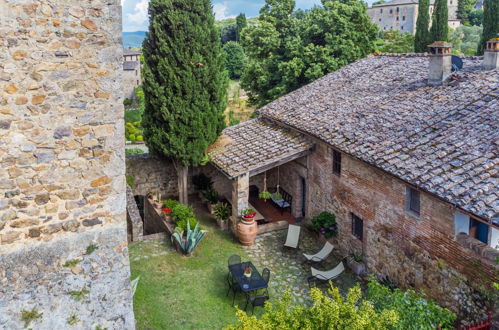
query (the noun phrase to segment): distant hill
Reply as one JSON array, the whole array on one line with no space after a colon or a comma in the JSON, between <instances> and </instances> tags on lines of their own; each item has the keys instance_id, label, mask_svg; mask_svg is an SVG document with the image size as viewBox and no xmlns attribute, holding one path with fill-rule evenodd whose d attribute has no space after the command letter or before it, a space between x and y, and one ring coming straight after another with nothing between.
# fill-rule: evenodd
<instances>
[{"instance_id":1,"label":"distant hill","mask_svg":"<svg viewBox=\"0 0 499 330\"><path fill-rule=\"evenodd\" d=\"M140 48L142 47L142 43L146 36L146 32L144 31L137 31L135 32L123 32L123 46L126 48L130 48L128 47L135 48Z\"/></svg>"}]
</instances>

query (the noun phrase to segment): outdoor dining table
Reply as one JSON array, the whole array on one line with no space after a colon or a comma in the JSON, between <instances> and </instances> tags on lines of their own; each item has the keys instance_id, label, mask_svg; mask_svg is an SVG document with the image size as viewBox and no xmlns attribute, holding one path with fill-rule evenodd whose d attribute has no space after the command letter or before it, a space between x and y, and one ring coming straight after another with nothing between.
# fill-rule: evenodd
<instances>
[{"instance_id":1,"label":"outdoor dining table","mask_svg":"<svg viewBox=\"0 0 499 330\"><path fill-rule=\"evenodd\" d=\"M240 287L243 293L247 293L253 291L262 289L267 288L268 284L267 283L252 263L253 262L247 261L249 262L243 262L239 264L236 264L229 266L229 270L232 275L236 280ZM245 268L250 267L252 270L251 277L246 277L244 274Z\"/></svg>"}]
</instances>

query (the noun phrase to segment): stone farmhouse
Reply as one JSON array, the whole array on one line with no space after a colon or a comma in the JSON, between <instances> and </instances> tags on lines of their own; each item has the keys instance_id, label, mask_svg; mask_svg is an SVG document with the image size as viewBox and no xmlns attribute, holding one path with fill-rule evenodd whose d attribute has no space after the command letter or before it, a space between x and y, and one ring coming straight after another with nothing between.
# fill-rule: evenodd
<instances>
[{"instance_id":1,"label":"stone farmhouse","mask_svg":"<svg viewBox=\"0 0 499 330\"><path fill-rule=\"evenodd\" d=\"M394 0L385 3L374 5L366 10L372 22L377 24L381 30L398 30L402 32L408 32L415 35L416 29L416 25L418 13L418 0ZM456 28L461 25L457 16L458 0L448 0L449 18L449 28ZM433 13L435 0L430 0L430 18Z\"/></svg>"},{"instance_id":2,"label":"stone farmhouse","mask_svg":"<svg viewBox=\"0 0 499 330\"><path fill-rule=\"evenodd\" d=\"M126 195L125 170L121 7L119 0L78 1L74 0L2 0L0 4L0 277L0 329L22 329L28 319L22 312L31 312L29 327L40 329L67 329L69 320L78 321L74 328L87 329L135 329L126 232Z\"/></svg>"},{"instance_id":3,"label":"stone farmhouse","mask_svg":"<svg viewBox=\"0 0 499 330\"><path fill-rule=\"evenodd\" d=\"M141 53L128 48L123 48L123 74L124 94L126 98L134 99L135 95L134 90L142 84L141 71L141 64L140 59Z\"/></svg>"},{"instance_id":4,"label":"stone farmhouse","mask_svg":"<svg viewBox=\"0 0 499 330\"><path fill-rule=\"evenodd\" d=\"M499 41L489 42L485 58L465 57L463 70L451 72L449 45L433 44L433 54L390 54L369 56L328 75L259 109L259 118L226 129L216 147L210 153L214 167L207 172L214 179L216 189L231 202L234 216L249 206L249 195L264 190L264 178L270 188L278 186L292 196L292 212L295 217L309 219L324 211L335 213L340 231L335 243L344 255L362 256L369 272L385 277L403 286L423 289L428 295L461 315L484 310L475 287L498 280L499 210L499 144Z\"/></svg>"}]
</instances>

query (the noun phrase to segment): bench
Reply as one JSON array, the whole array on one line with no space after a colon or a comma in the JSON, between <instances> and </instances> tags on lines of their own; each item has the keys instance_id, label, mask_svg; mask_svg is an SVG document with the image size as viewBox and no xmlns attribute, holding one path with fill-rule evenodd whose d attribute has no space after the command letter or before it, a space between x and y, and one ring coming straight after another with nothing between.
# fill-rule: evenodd
<instances>
[{"instance_id":1,"label":"bench","mask_svg":"<svg viewBox=\"0 0 499 330\"><path fill-rule=\"evenodd\" d=\"M292 200L292 196L281 188L278 190L282 197L282 199L276 199L275 200L274 195L277 191L277 189L274 189L275 192L271 194L271 199L275 205L279 207L281 210L281 215L282 215L285 209L289 209L290 214L291 212Z\"/></svg>"}]
</instances>

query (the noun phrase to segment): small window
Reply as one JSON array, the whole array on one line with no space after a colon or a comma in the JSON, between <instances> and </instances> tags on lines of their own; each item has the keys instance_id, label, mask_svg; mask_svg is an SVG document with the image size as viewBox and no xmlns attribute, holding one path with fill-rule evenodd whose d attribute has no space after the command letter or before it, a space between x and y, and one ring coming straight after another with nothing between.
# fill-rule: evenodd
<instances>
[{"instance_id":1,"label":"small window","mask_svg":"<svg viewBox=\"0 0 499 330\"><path fill-rule=\"evenodd\" d=\"M406 190L406 210L418 216L420 215L420 195L419 191L409 187L407 187Z\"/></svg>"},{"instance_id":2,"label":"small window","mask_svg":"<svg viewBox=\"0 0 499 330\"><path fill-rule=\"evenodd\" d=\"M363 220L354 214L353 213L351 214L352 218L352 234L361 241L363 240Z\"/></svg>"},{"instance_id":3,"label":"small window","mask_svg":"<svg viewBox=\"0 0 499 330\"><path fill-rule=\"evenodd\" d=\"M379 18L379 22L381 22L381 18Z\"/></svg>"},{"instance_id":4,"label":"small window","mask_svg":"<svg viewBox=\"0 0 499 330\"><path fill-rule=\"evenodd\" d=\"M401 26L401 30L405 29L404 28L404 26Z\"/></svg>"},{"instance_id":5,"label":"small window","mask_svg":"<svg viewBox=\"0 0 499 330\"><path fill-rule=\"evenodd\" d=\"M141 85L140 84L139 80L137 80L137 86Z\"/></svg>"},{"instance_id":6,"label":"small window","mask_svg":"<svg viewBox=\"0 0 499 330\"><path fill-rule=\"evenodd\" d=\"M390 9L390 14L394 13L393 12L393 9Z\"/></svg>"},{"instance_id":7,"label":"small window","mask_svg":"<svg viewBox=\"0 0 499 330\"><path fill-rule=\"evenodd\" d=\"M405 21L405 16L402 16L402 20Z\"/></svg>"},{"instance_id":8,"label":"small window","mask_svg":"<svg viewBox=\"0 0 499 330\"><path fill-rule=\"evenodd\" d=\"M396 9L396 10L398 14L400 10L398 6Z\"/></svg>"},{"instance_id":9,"label":"small window","mask_svg":"<svg viewBox=\"0 0 499 330\"><path fill-rule=\"evenodd\" d=\"M399 16L397 16L396 19L396 21L399 21Z\"/></svg>"},{"instance_id":10,"label":"small window","mask_svg":"<svg viewBox=\"0 0 499 330\"><path fill-rule=\"evenodd\" d=\"M337 175L340 175L341 173L341 156L342 158L341 152L333 150L333 173Z\"/></svg>"},{"instance_id":11,"label":"small window","mask_svg":"<svg viewBox=\"0 0 499 330\"><path fill-rule=\"evenodd\" d=\"M383 13L383 9L380 9L380 13Z\"/></svg>"}]
</instances>

